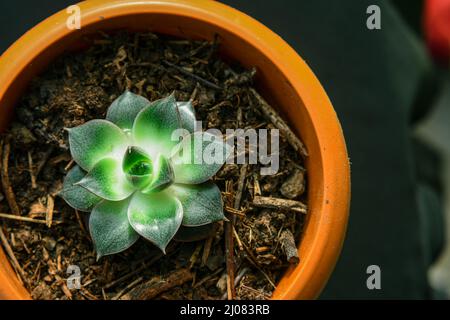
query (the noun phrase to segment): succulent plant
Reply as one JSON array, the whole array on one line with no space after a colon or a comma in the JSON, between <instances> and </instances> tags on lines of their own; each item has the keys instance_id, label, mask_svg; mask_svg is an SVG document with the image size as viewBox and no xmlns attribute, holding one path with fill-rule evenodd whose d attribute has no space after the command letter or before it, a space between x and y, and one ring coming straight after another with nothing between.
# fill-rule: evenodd
<instances>
[{"instance_id":1,"label":"succulent plant","mask_svg":"<svg viewBox=\"0 0 450 320\"><path fill-rule=\"evenodd\" d=\"M114 101L108 109L106 119L95 119L73 128L68 129L70 150L72 156L77 165L70 170L65 178L60 196L72 207L77 210L91 212L89 219L89 228L98 257L120 252L130 247L141 236L158 246L163 252L181 225L191 227L206 225L224 218L222 200L220 190L210 179L221 167L230 153L229 146L212 134L195 130L195 117L194 110L190 102L177 102L173 94L165 98L151 102L140 96L127 91ZM216 156L215 161L202 161L206 149ZM177 140L177 129L182 133Z\"/></svg>"}]
</instances>

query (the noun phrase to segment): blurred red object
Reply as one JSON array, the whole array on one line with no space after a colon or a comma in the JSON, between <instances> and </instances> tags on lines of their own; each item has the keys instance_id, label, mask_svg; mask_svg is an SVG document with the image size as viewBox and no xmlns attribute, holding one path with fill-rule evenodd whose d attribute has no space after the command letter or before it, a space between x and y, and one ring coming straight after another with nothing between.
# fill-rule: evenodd
<instances>
[{"instance_id":1,"label":"blurred red object","mask_svg":"<svg viewBox=\"0 0 450 320\"><path fill-rule=\"evenodd\" d=\"M435 59L440 63L446 65L450 64L450 0L425 0L424 17L424 32L428 48Z\"/></svg>"}]
</instances>

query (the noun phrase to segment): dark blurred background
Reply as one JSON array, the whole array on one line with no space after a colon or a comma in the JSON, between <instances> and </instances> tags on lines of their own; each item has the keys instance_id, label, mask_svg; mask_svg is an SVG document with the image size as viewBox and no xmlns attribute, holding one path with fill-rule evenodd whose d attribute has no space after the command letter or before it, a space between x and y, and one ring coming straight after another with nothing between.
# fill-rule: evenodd
<instances>
[{"instance_id":1,"label":"dark blurred background","mask_svg":"<svg viewBox=\"0 0 450 320\"><path fill-rule=\"evenodd\" d=\"M342 124L352 165L352 198L349 228L341 257L331 278L321 297L325 299L366 298L438 299L448 297L450 285L450 256L446 250L445 193L445 181L450 179L447 167L450 158L448 125L450 118L448 67L437 67L427 50L423 34L423 15L424 1L418 0L377 1L355 0L269 0L263 1L225 0L224 2L254 17L282 36L297 51L313 70L329 95ZM31 1L18 0L0 2L0 52L4 51L10 44L27 30L49 15L70 5L74 1L52 0ZM369 30L366 26L367 6L377 4L381 11L381 30ZM368 276L366 269L371 265L378 265L381 270L381 290L368 290L366 283Z\"/></svg>"}]
</instances>

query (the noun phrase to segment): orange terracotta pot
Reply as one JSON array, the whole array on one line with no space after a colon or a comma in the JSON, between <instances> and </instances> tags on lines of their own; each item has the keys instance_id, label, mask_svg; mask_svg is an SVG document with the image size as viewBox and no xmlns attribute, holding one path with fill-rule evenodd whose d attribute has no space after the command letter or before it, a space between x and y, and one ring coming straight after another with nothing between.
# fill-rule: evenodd
<instances>
[{"instance_id":1,"label":"orange terracotta pot","mask_svg":"<svg viewBox=\"0 0 450 320\"><path fill-rule=\"evenodd\" d=\"M345 143L340 125L334 110L323 88L308 66L287 43L265 26L246 15L221 3L207 0L119 1L90 0L79 4L81 11L81 30L69 30L65 24L70 14L64 10L50 17L32 29L11 46L0 58L0 129L5 129L11 120L13 108L31 79L46 68L53 59L64 52L78 47L79 39L96 31L125 28L129 30L149 30L189 38L212 39L216 33L220 35L222 53L248 67L254 66L258 69L256 84L262 95L277 108L304 142L309 152L306 164L308 171L308 200L309 210L303 235L298 249L301 262L287 271L274 292L273 299L312 299L318 296L328 280L340 253L347 226L350 196L350 182L349 165ZM20 284L4 253L0 248L0 299L29 299L30 295Z\"/></svg>"}]
</instances>

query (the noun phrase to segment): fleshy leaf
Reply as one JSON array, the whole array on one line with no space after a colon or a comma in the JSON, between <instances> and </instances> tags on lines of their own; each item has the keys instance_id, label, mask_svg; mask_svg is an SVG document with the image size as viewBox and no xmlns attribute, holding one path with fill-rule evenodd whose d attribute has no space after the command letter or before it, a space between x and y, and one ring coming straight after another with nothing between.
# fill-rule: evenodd
<instances>
[{"instance_id":1,"label":"fleshy leaf","mask_svg":"<svg viewBox=\"0 0 450 320\"><path fill-rule=\"evenodd\" d=\"M183 218L182 222L183 226L198 226L207 224L224 219L223 206L221 193L218 187L212 182L209 181L204 183L196 185L191 185L175 184L169 187L168 192L179 199L183 207Z\"/></svg>"},{"instance_id":2,"label":"fleshy leaf","mask_svg":"<svg viewBox=\"0 0 450 320\"><path fill-rule=\"evenodd\" d=\"M164 252L167 245L180 227L182 221L183 211L180 201L164 192L146 195L137 191L132 197L128 211L128 219L135 231L158 247Z\"/></svg>"},{"instance_id":3,"label":"fleshy leaf","mask_svg":"<svg viewBox=\"0 0 450 320\"><path fill-rule=\"evenodd\" d=\"M169 161L166 157L161 154L159 154L154 164L154 170L152 180L149 185L144 188L142 192L147 194L150 193L158 192L172 184L174 180L174 176L173 169Z\"/></svg>"},{"instance_id":4,"label":"fleshy leaf","mask_svg":"<svg viewBox=\"0 0 450 320\"><path fill-rule=\"evenodd\" d=\"M183 128L189 131L190 132L194 132L195 130L195 123L196 119L195 116L195 111L194 109L191 101L177 101L176 103L178 110L184 119L183 124Z\"/></svg>"},{"instance_id":5,"label":"fleshy leaf","mask_svg":"<svg viewBox=\"0 0 450 320\"><path fill-rule=\"evenodd\" d=\"M73 208L80 211L90 212L95 205L102 200L102 199L81 186L73 185L83 179L86 174L79 166L74 166L67 174L64 180L63 188L59 195L61 197Z\"/></svg>"},{"instance_id":6,"label":"fleshy leaf","mask_svg":"<svg viewBox=\"0 0 450 320\"><path fill-rule=\"evenodd\" d=\"M131 195L131 193L135 190L131 183L128 180L122 169L120 162L112 158L105 158L98 162L94 167L81 181L76 184L85 188L91 192L104 199L112 201L119 201L124 199Z\"/></svg>"},{"instance_id":7,"label":"fleshy leaf","mask_svg":"<svg viewBox=\"0 0 450 320\"><path fill-rule=\"evenodd\" d=\"M105 200L99 203L93 210L90 216L89 225L91 235L97 254L97 259L103 256L117 253L125 250L135 243L139 237L139 235L131 226L128 219L128 208L130 199L126 199L121 201L109 201Z\"/></svg>"},{"instance_id":8,"label":"fleshy leaf","mask_svg":"<svg viewBox=\"0 0 450 320\"><path fill-rule=\"evenodd\" d=\"M133 125L132 134L136 145L144 149L149 153L151 157L155 157L159 152L167 157L175 145L177 145L178 140L173 137L175 130L182 129L188 133L193 132L195 124L195 116L192 111L192 108L185 104L178 107L173 94L165 98L155 101L141 111L137 116Z\"/></svg>"},{"instance_id":9,"label":"fleshy leaf","mask_svg":"<svg viewBox=\"0 0 450 320\"><path fill-rule=\"evenodd\" d=\"M222 166L230 155L232 148L226 143L221 138L207 132L196 132L184 138L177 147L170 159L174 170L175 178L175 183L192 184L197 184L205 182L213 176Z\"/></svg>"},{"instance_id":10,"label":"fleshy leaf","mask_svg":"<svg viewBox=\"0 0 450 320\"><path fill-rule=\"evenodd\" d=\"M138 113L146 106L150 105L150 101L143 97L135 94L127 90L121 95L116 99L114 100L108 109L106 119L114 123L121 128L125 130L131 130L133 126L134 121Z\"/></svg>"},{"instance_id":11,"label":"fleshy leaf","mask_svg":"<svg viewBox=\"0 0 450 320\"><path fill-rule=\"evenodd\" d=\"M140 188L144 187L150 183L152 175L153 167L152 162L150 158L145 151L140 148L134 146L130 146L127 150L124 156L122 164L122 168L128 179L136 188Z\"/></svg>"},{"instance_id":12,"label":"fleshy leaf","mask_svg":"<svg viewBox=\"0 0 450 320\"><path fill-rule=\"evenodd\" d=\"M94 166L98 162L104 158L109 157L117 158L122 157L128 145L128 139L125 133L118 127L114 124L106 120L97 119L89 121L82 125L69 129L69 139L70 149L73 159L80 167L89 172Z\"/></svg>"}]
</instances>

